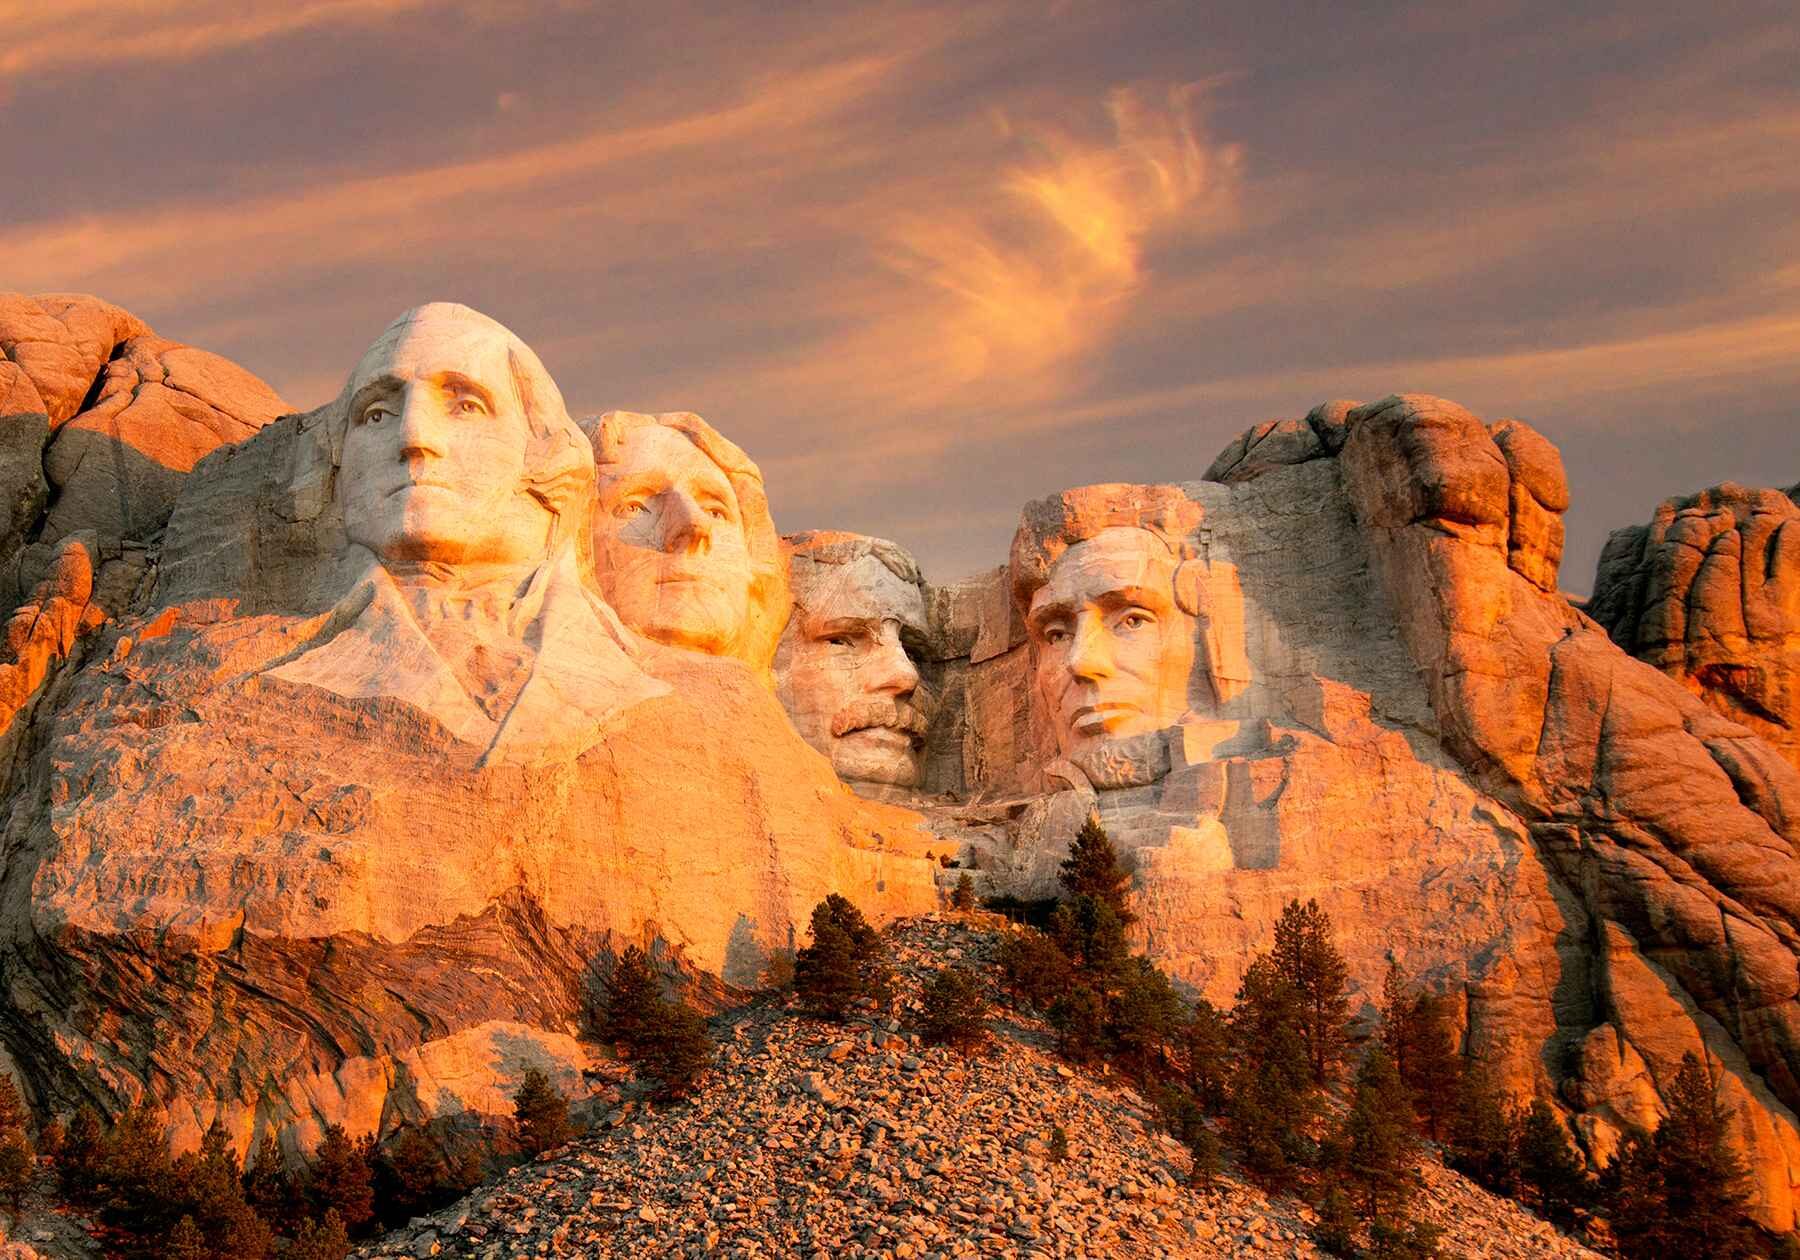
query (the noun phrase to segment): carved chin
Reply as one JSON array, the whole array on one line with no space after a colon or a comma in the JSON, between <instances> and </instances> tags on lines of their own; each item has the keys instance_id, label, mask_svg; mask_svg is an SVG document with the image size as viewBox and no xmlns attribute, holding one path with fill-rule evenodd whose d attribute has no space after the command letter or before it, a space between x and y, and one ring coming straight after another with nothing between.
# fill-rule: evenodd
<instances>
[{"instance_id":1,"label":"carved chin","mask_svg":"<svg viewBox=\"0 0 1800 1260\"><path fill-rule=\"evenodd\" d=\"M888 728L870 728L849 733L832 741L832 766L840 778L850 781L906 787L916 786L921 778L920 753L906 733Z\"/></svg>"}]
</instances>

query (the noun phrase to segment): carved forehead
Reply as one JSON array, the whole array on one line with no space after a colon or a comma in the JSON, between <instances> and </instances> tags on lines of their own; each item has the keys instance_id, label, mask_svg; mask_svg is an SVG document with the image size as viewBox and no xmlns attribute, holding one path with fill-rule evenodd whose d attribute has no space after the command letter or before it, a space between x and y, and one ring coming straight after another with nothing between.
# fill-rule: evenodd
<instances>
[{"instance_id":1,"label":"carved forehead","mask_svg":"<svg viewBox=\"0 0 1800 1260\"><path fill-rule=\"evenodd\" d=\"M1039 588L1048 580L1052 569L1068 551L1121 527L1160 541L1176 562L1198 554L1197 538L1204 515L1202 508L1175 485L1104 484L1076 488L1026 505L1009 556L1009 579L1016 607L1022 610L1030 607Z\"/></svg>"},{"instance_id":2,"label":"carved forehead","mask_svg":"<svg viewBox=\"0 0 1800 1260\"><path fill-rule=\"evenodd\" d=\"M879 557L871 553L845 563L820 564L801 560L790 568L790 581L797 606L810 622L845 620L878 621L892 619L920 635L926 632L926 615L923 594L918 586L896 575Z\"/></svg>"},{"instance_id":3,"label":"carved forehead","mask_svg":"<svg viewBox=\"0 0 1800 1260\"><path fill-rule=\"evenodd\" d=\"M419 378L446 372L459 372L497 391L512 392L511 358L519 352L531 353L516 336L498 322L467 307L450 303L434 303L408 311L388 326L366 350L351 373L346 392L353 393L382 377Z\"/></svg>"},{"instance_id":4,"label":"carved forehead","mask_svg":"<svg viewBox=\"0 0 1800 1260\"><path fill-rule=\"evenodd\" d=\"M1108 602L1110 596L1167 608L1174 604L1174 576L1179 560L1161 536L1139 527L1110 527L1067 549L1051 567L1047 581L1032 596L1030 612Z\"/></svg>"},{"instance_id":5,"label":"carved forehead","mask_svg":"<svg viewBox=\"0 0 1800 1260\"><path fill-rule=\"evenodd\" d=\"M633 428L609 448L611 457L598 467L603 487L646 481L695 489L703 488L737 502L735 488L722 470L683 434L666 426L652 424Z\"/></svg>"}]
</instances>

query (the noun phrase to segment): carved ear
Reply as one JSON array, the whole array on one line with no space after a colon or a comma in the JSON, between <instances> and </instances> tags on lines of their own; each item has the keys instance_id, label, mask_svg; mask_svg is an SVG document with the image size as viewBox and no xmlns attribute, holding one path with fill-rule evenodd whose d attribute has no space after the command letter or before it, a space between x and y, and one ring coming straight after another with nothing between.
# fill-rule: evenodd
<instances>
[{"instance_id":1,"label":"carved ear","mask_svg":"<svg viewBox=\"0 0 1800 1260\"><path fill-rule=\"evenodd\" d=\"M1191 616L1204 617L1208 611L1205 565L1201 560L1186 560L1177 567L1173 576L1175 602L1180 609Z\"/></svg>"}]
</instances>

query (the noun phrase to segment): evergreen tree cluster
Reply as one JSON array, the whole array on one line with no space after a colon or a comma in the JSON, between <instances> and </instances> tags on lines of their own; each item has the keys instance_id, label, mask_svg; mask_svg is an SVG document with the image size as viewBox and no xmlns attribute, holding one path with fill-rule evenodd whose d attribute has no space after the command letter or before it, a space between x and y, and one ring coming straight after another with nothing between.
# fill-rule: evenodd
<instances>
[{"instance_id":1,"label":"evergreen tree cluster","mask_svg":"<svg viewBox=\"0 0 1800 1260\"><path fill-rule=\"evenodd\" d=\"M653 1083L655 1096L664 1101L690 1096L714 1059L714 1049L703 1017L678 994L673 1000L664 998L662 982L645 953L635 945L624 949L606 982L606 1035L628 1048L639 1074Z\"/></svg>"},{"instance_id":2,"label":"evergreen tree cluster","mask_svg":"<svg viewBox=\"0 0 1800 1260\"><path fill-rule=\"evenodd\" d=\"M794 989L803 1006L822 1018L843 1021L858 1006L873 1007L886 1001L891 992L891 975L881 937L849 900L834 892L816 906L811 914L811 942L795 954Z\"/></svg>"}]
</instances>

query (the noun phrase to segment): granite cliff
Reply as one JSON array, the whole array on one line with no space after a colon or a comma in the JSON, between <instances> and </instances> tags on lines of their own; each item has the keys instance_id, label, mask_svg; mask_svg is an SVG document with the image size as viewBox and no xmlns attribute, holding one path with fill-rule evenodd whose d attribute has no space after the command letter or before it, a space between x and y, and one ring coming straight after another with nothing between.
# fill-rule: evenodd
<instances>
[{"instance_id":1,"label":"granite cliff","mask_svg":"<svg viewBox=\"0 0 1800 1260\"><path fill-rule=\"evenodd\" d=\"M1791 760L1794 504L1788 495L1723 488L1610 546L1590 618L1557 592L1567 488L1558 451L1531 428L1418 394L1334 404L1249 431L1191 482L1079 488L1026 506L1007 563L968 580L933 585L894 544L828 533L777 541L755 463L695 415L614 413L575 425L528 347L464 308L420 307L381 335L333 403L296 415L240 370L167 343L96 299L0 300L12 562L0 1038L36 1107L163 1099L187 1142L220 1113L245 1143L267 1128L302 1146L329 1120L373 1132L419 1118L479 1122L531 1062L580 1084L585 994L626 940L729 986L751 984L825 891L843 891L879 919L930 909L951 859L993 894L1043 896L1072 832L1095 811L1135 865L1144 946L1196 990L1227 999L1289 897L1316 897L1332 916L1363 1000L1393 959L1456 999L1467 1051L1498 1066L1514 1094L1554 1097L1596 1163L1655 1119L1684 1050L1705 1052L1753 1162L1762 1219L1792 1229L1800 1180L1800 774ZM110 460L51 458L63 442L100 443Z\"/></svg>"}]
</instances>

